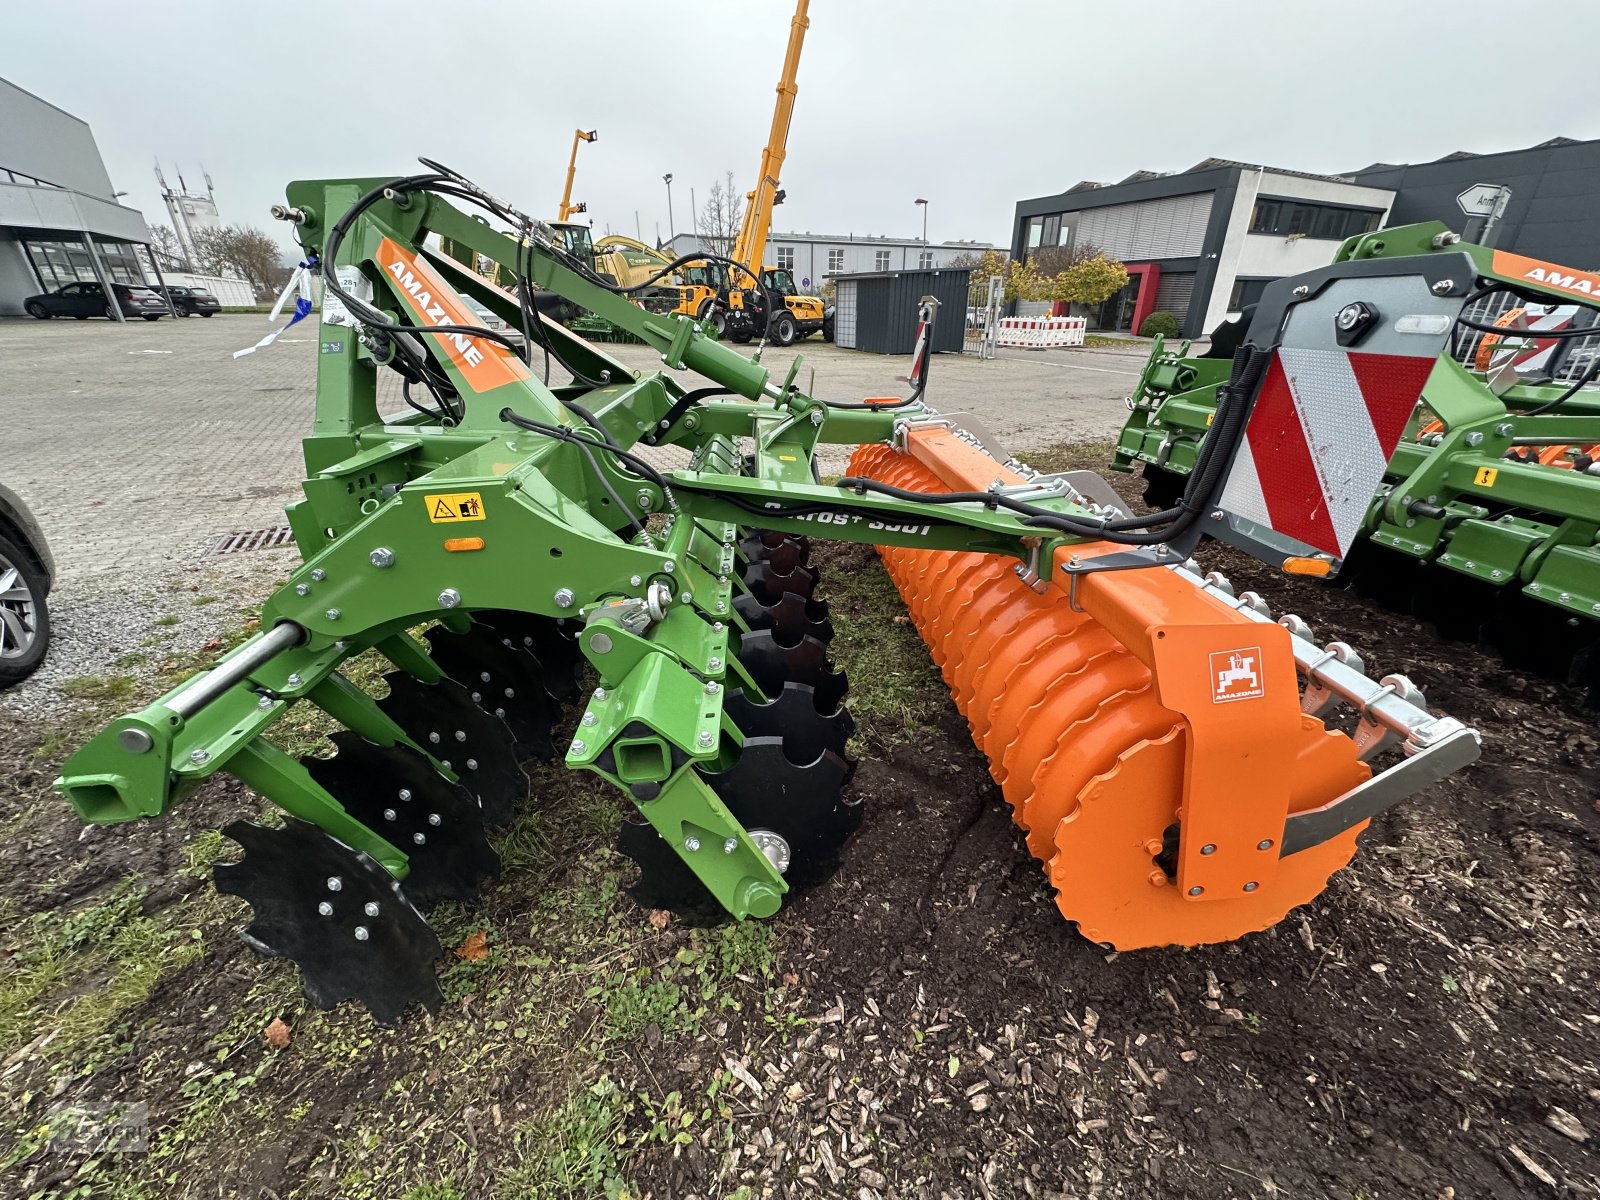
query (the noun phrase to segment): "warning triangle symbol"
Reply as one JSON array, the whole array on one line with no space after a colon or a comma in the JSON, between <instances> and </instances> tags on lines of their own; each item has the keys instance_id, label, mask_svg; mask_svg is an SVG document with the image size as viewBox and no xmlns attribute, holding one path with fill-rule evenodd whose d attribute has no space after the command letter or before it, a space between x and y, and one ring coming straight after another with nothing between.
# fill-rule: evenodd
<instances>
[{"instance_id":1,"label":"warning triangle symbol","mask_svg":"<svg viewBox=\"0 0 1600 1200\"><path fill-rule=\"evenodd\" d=\"M448 519L457 517L458 515L450 506L445 499L441 498L436 501L432 515L433 519Z\"/></svg>"}]
</instances>

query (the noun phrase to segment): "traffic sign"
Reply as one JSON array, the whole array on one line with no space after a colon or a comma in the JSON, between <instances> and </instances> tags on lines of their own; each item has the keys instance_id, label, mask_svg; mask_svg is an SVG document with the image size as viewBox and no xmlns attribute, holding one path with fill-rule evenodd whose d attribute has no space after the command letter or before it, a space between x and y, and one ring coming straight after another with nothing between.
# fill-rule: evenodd
<instances>
[{"instance_id":1,"label":"traffic sign","mask_svg":"<svg viewBox=\"0 0 1600 1200\"><path fill-rule=\"evenodd\" d=\"M1458 204L1464 214L1470 216L1497 216L1502 213L1510 195L1510 188L1503 185L1478 183L1460 193L1457 198Z\"/></svg>"},{"instance_id":2,"label":"traffic sign","mask_svg":"<svg viewBox=\"0 0 1600 1200\"><path fill-rule=\"evenodd\" d=\"M801 286L805 287L809 287L811 285L811 281L809 277L802 278Z\"/></svg>"}]
</instances>

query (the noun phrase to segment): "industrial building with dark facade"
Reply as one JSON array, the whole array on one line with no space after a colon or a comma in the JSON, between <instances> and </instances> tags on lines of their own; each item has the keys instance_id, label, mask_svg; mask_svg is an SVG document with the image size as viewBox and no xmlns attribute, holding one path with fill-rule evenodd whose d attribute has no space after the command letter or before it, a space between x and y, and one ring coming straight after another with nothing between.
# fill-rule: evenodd
<instances>
[{"instance_id":1,"label":"industrial building with dark facade","mask_svg":"<svg viewBox=\"0 0 1600 1200\"><path fill-rule=\"evenodd\" d=\"M1436 219L1472 235L1455 197L1475 184L1508 185L1512 196L1493 238L1498 247L1568 265L1590 268L1600 262L1600 224L1591 201L1600 191L1600 142L1555 138L1531 148L1490 154L1458 152L1424 164L1376 164L1341 175L1322 175L1212 158L1176 174L1141 171L1113 185L1083 181L1057 195L1024 200L1017 203L1010 253L1021 260L1050 247L1095 247L1128 265L1130 280L1123 290L1088 312L1091 327L1136 332L1150 313L1165 310L1177 316L1184 336L1198 337L1258 298L1267 282L1327 264L1344 238L1384 226Z\"/></svg>"}]
</instances>

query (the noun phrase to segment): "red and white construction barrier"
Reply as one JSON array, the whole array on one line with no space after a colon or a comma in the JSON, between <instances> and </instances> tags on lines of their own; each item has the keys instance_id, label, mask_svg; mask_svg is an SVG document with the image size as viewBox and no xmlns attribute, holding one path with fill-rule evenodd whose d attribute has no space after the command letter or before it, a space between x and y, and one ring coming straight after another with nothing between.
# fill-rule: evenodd
<instances>
[{"instance_id":1,"label":"red and white construction barrier","mask_svg":"<svg viewBox=\"0 0 1600 1200\"><path fill-rule=\"evenodd\" d=\"M1037 350L1084 345L1086 330L1086 317L1042 317L1032 318L1012 317L999 319L996 338L997 345Z\"/></svg>"}]
</instances>

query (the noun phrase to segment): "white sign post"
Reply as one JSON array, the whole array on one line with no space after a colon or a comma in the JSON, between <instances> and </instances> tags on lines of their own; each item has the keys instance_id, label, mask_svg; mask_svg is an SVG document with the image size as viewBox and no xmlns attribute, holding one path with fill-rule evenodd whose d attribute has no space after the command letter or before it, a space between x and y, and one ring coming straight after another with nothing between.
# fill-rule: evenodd
<instances>
[{"instance_id":1,"label":"white sign post","mask_svg":"<svg viewBox=\"0 0 1600 1200\"><path fill-rule=\"evenodd\" d=\"M1458 206L1467 217L1483 218L1482 228L1475 236L1468 239L1487 245L1492 245L1492 232L1505 211L1511 194L1511 189L1504 185L1478 183L1460 193L1457 198Z\"/></svg>"},{"instance_id":2,"label":"white sign post","mask_svg":"<svg viewBox=\"0 0 1600 1200\"><path fill-rule=\"evenodd\" d=\"M1503 185L1479 183L1461 192L1457 197L1458 205L1466 216L1496 217L1502 215L1510 194L1510 189Z\"/></svg>"}]
</instances>

